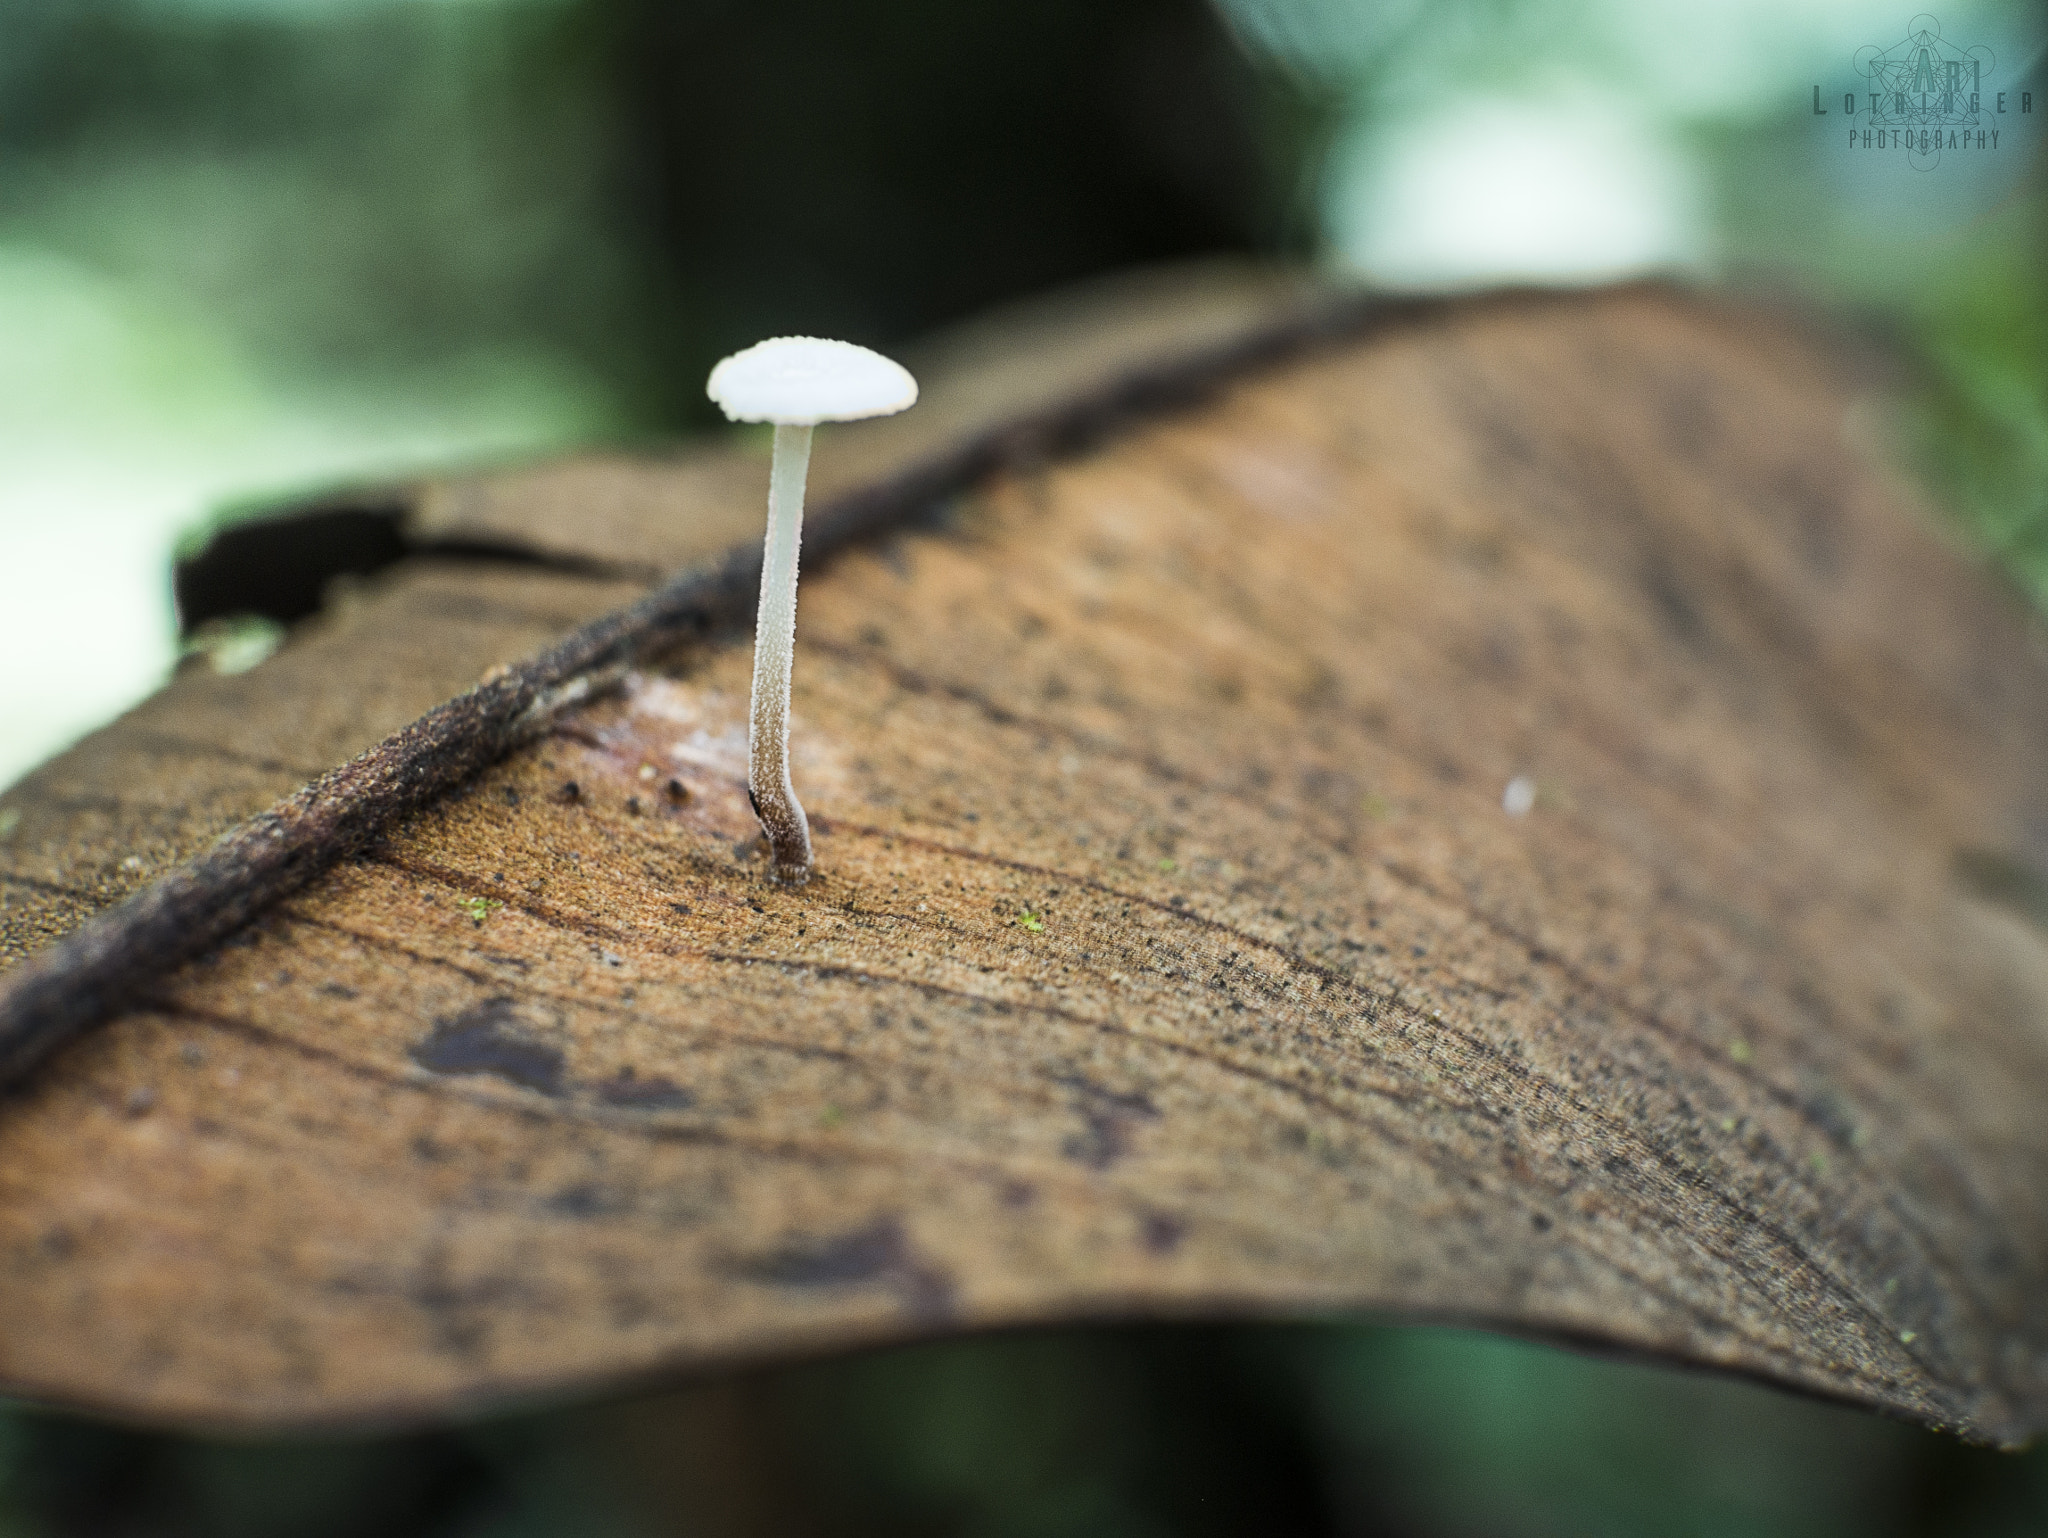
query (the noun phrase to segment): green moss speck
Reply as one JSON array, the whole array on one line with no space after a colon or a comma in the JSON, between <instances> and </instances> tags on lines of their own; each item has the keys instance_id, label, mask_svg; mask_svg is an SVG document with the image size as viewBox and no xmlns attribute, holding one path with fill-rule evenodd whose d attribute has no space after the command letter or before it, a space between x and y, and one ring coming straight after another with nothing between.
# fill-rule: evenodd
<instances>
[{"instance_id":1,"label":"green moss speck","mask_svg":"<svg viewBox=\"0 0 2048 1538\"><path fill-rule=\"evenodd\" d=\"M458 906L466 912L475 926L481 927L492 911L503 907L503 901L496 899L477 896L460 900Z\"/></svg>"}]
</instances>

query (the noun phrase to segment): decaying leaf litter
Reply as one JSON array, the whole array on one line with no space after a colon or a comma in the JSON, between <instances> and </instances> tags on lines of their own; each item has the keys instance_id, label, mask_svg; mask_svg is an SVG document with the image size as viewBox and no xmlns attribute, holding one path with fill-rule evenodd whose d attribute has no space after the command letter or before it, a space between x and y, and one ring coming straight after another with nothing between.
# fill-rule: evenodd
<instances>
[{"instance_id":1,"label":"decaying leaf litter","mask_svg":"<svg viewBox=\"0 0 2048 1538\"><path fill-rule=\"evenodd\" d=\"M1821 350L1725 305L1641 289L1421 306L1042 464L1010 459L926 518L813 567L803 593L792 753L817 840L818 878L798 891L767 883L743 785L748 648L743 630L671 649L260 916L31 1078L0 1120L0 1248L15 1324L0 1340L0 1372L15 1390L164 1420L277 1424L433 1414L497 1398L944 1331L1065 1318L1373 1308L1576 1337L1750 1373L1996 1439L2038 1427L2048 1389L2046 948L1986 870L2040 867L2047 688L2029 622L1939 539L1847 427L1854 388ZM338 756L348 696L442 695L636 591L641 575L402 565L255 671L146 707L8 794L22 826L5 844L10 956L32 952L113 886L113 849L198 837L168 806L243 804ZM461 506L573 540L572 469L429 491L422 521ZM385 682L344 662L350 625L469 650ZM584 472L686 490L729 474L688 465ZM329 699L285 687L317 655ZM758 520L758 488L704 517ZM1524 817L1501 805L1517 777L1535 787Z\"/></svg>"}]
</instances>

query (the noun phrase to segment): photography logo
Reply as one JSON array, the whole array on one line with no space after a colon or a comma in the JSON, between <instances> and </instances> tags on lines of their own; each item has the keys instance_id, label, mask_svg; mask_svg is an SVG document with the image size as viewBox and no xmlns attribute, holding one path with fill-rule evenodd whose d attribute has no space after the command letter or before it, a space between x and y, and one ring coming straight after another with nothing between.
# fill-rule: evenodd
<instances>
[{"instance_id":1,"label":"photography logo","mask_svg":"<svg viewBox=\"0 0 2048 1538\"><path fill-rule=\"evenodd\" d=\"M1924 13L1913 18L1903 39L1887 48L1864 46L1852 61L1866 88L1843 93L1841 104L1850 149L1902 153L1916 170L1930 170L1940 164L1944 151L1993 153L2010 133L2013 117L2033 113L2031 90L1993 90L1994 56L1986 46L1959 47L1942 38L1939 19ZM1813 87L1813 115L1832 115L1819 84Z\"/></svg>"}]
</instances>

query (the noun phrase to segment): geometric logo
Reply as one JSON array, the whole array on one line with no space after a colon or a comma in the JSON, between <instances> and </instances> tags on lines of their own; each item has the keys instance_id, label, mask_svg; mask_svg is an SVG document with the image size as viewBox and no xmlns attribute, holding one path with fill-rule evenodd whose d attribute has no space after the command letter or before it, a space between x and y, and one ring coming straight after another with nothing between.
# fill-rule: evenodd
<instances>
[{"instance_id":1,"label":"geometric logo","mask_svg":"<svg viewBox=\"0 0 2048 1538\"><path fill-rule=\"evenodd\" d=\"M1995 66L1991 50L1980 46L1965 51L1941 39L1939 20L1924 14L1914 18L1907 38L1884 50L1868 45L1855 54L1855 68L1872 81L1872 126L1916 127L1978 127L1983 80Z\"/></svg>"},{"instance_id":2,"label":"geometric logo","mask_svg":"<svg viewBox=\"0 0 2048 1538\"><path fill-rule=\"evenodd\" d=\"M1843 106L1851 116L1850 143L1866 148L1904 150L1913 168L1927 171L1939 163L1943 149L1997 149L2006 97L1995 93L1995 106L1986 99L1984 87L1996 64L1991 50L1981 46L1964 49L1942 39L1940 21L1923 13L1910 21L1905 38L1887 48L1864 46L1854 56L1855 69L1869 81L1868 89L1844 98ZM2020 92L2020 112L2031 111L2031 92ZM1858 117L1868 126L1853 127Z\"/></svg>"}]
</instances>

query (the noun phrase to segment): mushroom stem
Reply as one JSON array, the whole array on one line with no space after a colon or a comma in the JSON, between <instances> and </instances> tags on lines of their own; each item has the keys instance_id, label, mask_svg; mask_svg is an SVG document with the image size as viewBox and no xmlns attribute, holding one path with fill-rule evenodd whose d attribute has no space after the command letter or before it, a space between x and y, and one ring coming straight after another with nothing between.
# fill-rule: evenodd
<instances>
[{"instance_id":1,"label":"mushroom stem","mask_svg":"<svg viewBox=\"0 0 2048 1538\"><path fill-rule=\"evenodd\" d=\"M754 807L769 838L776 877L798 885L811 875L812 857L807 820L794 791L788 763L789 714L802 512L813 430L810 425L777 424L775 428L762 582L758 609L750 718L749 787Z\"/></svg>"},{"instance_id":2,"label":"mushroom stem","mask_svg":"<svg viewBox=\"0 0 2048 1538\"><path fill-rule=\"evenodd\" d=\"M706 391L731 420L775 423L768 520L758 614L750 724L749 794L769 839L774 876L793 885L809 879L812 861L808 824L791 782L788 761L789 715L802 506L814 425L821 421L851 421L896 413L914 405L918 392L915 379L899 365L881 355L849 343L809 337L771 338L721 360L711 371Z\"/></svg>"}]
</instances>

